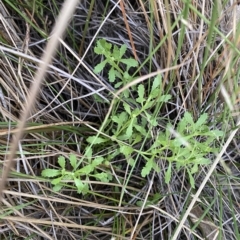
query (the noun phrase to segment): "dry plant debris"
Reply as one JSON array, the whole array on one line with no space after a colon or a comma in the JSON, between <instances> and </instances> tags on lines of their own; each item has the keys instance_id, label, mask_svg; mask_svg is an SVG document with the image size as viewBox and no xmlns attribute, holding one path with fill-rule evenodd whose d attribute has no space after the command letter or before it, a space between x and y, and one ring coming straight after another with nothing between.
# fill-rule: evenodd
<instances>
[{"instance_id":1,"label":"dry plant debris","mask_svg":"<svg viewBox=\"0 0 240 240\"><path fill-rule=\"evenodd\" d=\"M16 133L19 120L26 109L32 86L47 45L51 41L53 28L57 21L64 0L44 1L2 0L0 6L0 158L2 180L7 182L0 207L1 239L134 239L240 239L239 224L240 202L239 145L238 141L239 91L239 3L235 1L188 1L159 0L79 1L64 36L58 39L59 47L54 47L55 55L51 54L52 62L48 64L47 75L41 78L43 83L28 116L25 122L24 135L18 143L14 165L5 180L3 168L9 164L7 158L11 150L10 144ZM179 127L186 113L191 113L187 116L194 124L205 115L203 134L194 135L199 150L204 146L204 155L195 155L195 163L204 158L209 164L200 164L192 170L179 166L175 160L181 153L190 154L185 149L189 144L193 145L194 141L186 135L184 139L179 135ZM95 48L100 38L113 47L112 56L105 62L104 54L97 54ZM167 144L153 148L162 135L169 145L176 138L181 144L176 155ZM57 172L55 183L62 186L54 189L51 182L55 179L40 175L47 169L53 169ZM222 134L209 142L209 152L206 145L207 135L215 131ZM154 93L152 87L156 78L161 80L161 89L158 85ZM105 171L107 176L97 175ZM80 174L74 175L73 168ZM84 175L81 183L78 177ZM171 132L166 133L171 124ZM188 208L194 200L193 208ZM171 157L176 158L169 164Z\"/></svg>"}]
</instances>

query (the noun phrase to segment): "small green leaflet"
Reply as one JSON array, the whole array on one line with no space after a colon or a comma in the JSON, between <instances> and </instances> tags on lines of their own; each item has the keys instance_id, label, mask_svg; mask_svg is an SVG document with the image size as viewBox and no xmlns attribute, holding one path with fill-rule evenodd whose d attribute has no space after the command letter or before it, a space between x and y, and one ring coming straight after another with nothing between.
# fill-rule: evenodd
<instances>
[{"instance_id":1,"label":"small green leaflet","mask_svg":"<svg viewBox=\"0 0 240 240\"><path fill-rule=\"evenodd\" d=\"M66 162L65 157L61 156L59 157L58 158L58 163L62 169L65 169L65 166Z\"/></svg>"},{"instance_id":2,"label":"small green leaflet","mask_svg":"<svg viewBox=\"0 0 240 240\"><path fill-rule=\"evenodd\" d=\"M178 124L177 129L177 131L181 134L182 132L183 134L186 129L187 123L188 122L184 120L186 119L182 118ZM170 127L173 128L173 126Z\"/></svg>"},{"instance_id":3,"label":"small green leaflet","mask_svg":"<svg viewBox=\"0 0 240 240\"><path fill-rule=\"evenodd\" d=\"M126 131L126 136L130 138L132 136L133 130L133 126L134 118L132 118Z\"/></svg>"},{"instance_id":4,"label":"small green leaflet","mask_svg":"<svg viewBox=\"0 0 240 240\"><path fill-rule=\"evenodd\" d=\"M217 130L211 130L212 137L213 135L216 139L216 137L220 137L224 136L224 135L223 131Z\"/></svg>"},{"instance_id":5,"label":"small green leaflet","mask_svg":"<svg viewBox=\"0 0 240 240\"><path fill-rule=\"evenodd\" d=\"M119 88L121 85L123 85L123 82L119 82L114 85L114 88L116 88L116 89ZM115 72L116 73L116 72ZM116 75L117 75L117 74Z\"/></svg>"},{"instance_id":6,"label":"small green leaflet","mask_svg":"<svg viewBox=\"0 0 240 240\"><path fill-rule=\"evenodd\" d=\"M112 56L118 61L121 60L122 56L125 54L127 47L124 43L120 48L120 49L115 45L114 44L113 52Z\"/></svg>"},{"instance_id":7,"label":"small green leaflet","mask_svg":"<svg viewBox=\"0 0 240 240\"><path fill-rule=\"evenodd\" d=\"M154 79L151 90L151 92L157 88L161 86L161 84L162 80L161 75L157 75Z\"/></svg>"},{"instance_id":8,"label":"small green leaflet","mask_svg":"<svg viewBox=\"0 0 240 240\"><path fill-rule=\"evenodd\" d=\"M112 53L113 61L115 60L118 60L120 56L120 52L119 48L115 45L114 44Z\"/></svg>"},{"instance_id":9,"label":"small green leaflet","mask_svg":"<svg viewBox=\"0 0 240 240\"><path fill-rule=\"evenodd\" d=\"M62 177L58 177L60 178L56 178L51 181L51 184L56 185L60 183L62 179Z\"/></svg>"},{"instance_id":10,"label":"small green leaflet","mask_svg":"<svg viewBox=\"0 0 240 240\"><path fill-rule=\"evenodd\" d=\"M120 48L119 55L118 59L121 59L124 54L125 54L127 47L124 43Z\"/></svg>"},{"instance_id":11,"label":"small green leaflet","mask_svg":"<svg viewBox=\"0 0 240 240\"><path fill-rule=\"evenodd\" d=\"M122 59L119 61L125 64L126 64L128 69L131 67L137 67L138 66L138 62L134 59L132 58L128 58L130 59Z\"/></svg>"},{"instance_id":12,"label":"small green leaflet","mask_svg":"<svg viewBox=\"0 0 240 240\"><path fill-rule=\"evenodd\" d=\"M41 174L43 177L50 177L48 178L55 177L61 175L61 170L51 169L44 169Z\"/></svg>"},{"instance_id":13,"label":"small green leaflet","mask_svg":"<svg viewBox=\"0 0 240 240\"><path fill-rule=\"evenodd\" d=\"M193 117L192 116L189 112L185 112L183 119L186 119L184 120L192 126L194 125Z\"/></svg>"},{"instance_id":14,"label":"small green leaflet","mask_svg":"<svg viewBox=\"0 0 240 240\"><path fill-rule=\"evenodd\" d=\"M135 134L134 137L134 143L133 141L132 145L136 145L135 144L140 142L141 140L142 142L142 135L140 134Z\"/></svg>"},{"instance_id":15,"label":"small green leaflet","mask_svg":"<svg viewBox=\"0 0 240 240\"><path fill-rule=\"evenodd\" d=\"M203 165L207 165L211 163L211 162L208 158L200 157L196 156L196 160L195 163L198 164Z\"/></svg>"},{"instance_id":16,"label":"small green leaflet","mask_svg":"<svg viewBox=\"0 0 240 240\"><path fill-rule=\"evenodd\" d=\"M123 74L124 82L129 82L130 79L131 81L131 77L127 71L126 70Z\"/></svg>"},{"instance_id":17,"label":"small green leaflet","mask_svg":"<svg viewBox=\"0 0 240 240\"><path fill-rule=\"evenodd\" d=\"M100 179L101 183L102 182L108 183L110 179L111 180L110 178L109 180L109 175L106 173L102 172L100 173L99 173L92 175L96 178Z\"/></svg>"},{"instance_id":18,"label":"small green leaflet","mask_svg":"<svg viewBox=\"0 0 240 240\"><path fill-rule=\"evenodd\" d=\"M124 154L126 157L130 155L131 155L134 150L131 146L123 145L120 147L120 152Z\"/></svg>"},{"instance_id":19,"label":"small green leaflet","mask_svg":"<svg viewBox=\"0 0 240 240\"><path fill-rule=\"evenodd\" d=\"M139 125L134 125L134 128L140 133L144 136L148 135L147 134L146 130L143 126Z\"/></svg>"},{"instance_id":20,"label":"small green leaflet","mask_svg":"<svg viewBox=\"0 0 240 240\"><path fill-rule=\"evenodd\" d=\"M103 54L103 48L99 46L95 46L97 47L94 47L94 52L99 55L102 54Z\"/></svg>"},{"instance_id":21,"label":"small green leaflet","mask_svg":"<svg viewBox=\"0 0 240 240\"><path fill-rule=\"evenodd\" d=\"M93 170L94 172L94 166L90 164L89 164L85 166L84 167L77 171L77 173L83 173L80 175L89 175Z\"/></svg>"},{"instance_id":22,"label":"small green leaflet","mask_svg":"<svg viewBox=\"0 0 240 240\"><path fill-rule=\"evenodd\" d=\"M113 83L115 81L116 77L115 71L116 72L112 66L110 70L108 73L108 77L110 82Z\"/></svg>"},{"instance_id":23,"label":"small green leaflet","mask_svg":"<svg viewBox=\"0 0 240 240\"><path fill-rule=\"evenodd\" d=\"M154 100L152 100L152 101L148 99L144 106L143 107L144 110L151 108L152 108L155 103L156 105L156 101Z\"/></svg>"},{"instance_id":24,"label":"small green leaflet","mask_svg":"<svg viewBox=\"0 0 240 240\"><path fill-rule=\"evenodd\" d=\"M92 162L92 166L95 167L103 163L104 159L103 157L96 157Z\"/></svg>"},{"instance_id":25,"label":"small green leaflet","mask_svg":"<svg viewBox=\"0 0 240 240\"><path fill-rule=\"evenodd\" d=\"M128 120L128 116L126 112L122 112L118 115L112 116L112 121L117 123L118 124L117 131L121 130L120 129L123 125Z\"/></svg>"},{"instance_id":26,"label":"small green leaflet","mask_svg":"<svg viewBox=\"0 0 240 240\"><path fill-rule=\"evenodd\" d=\"M133 167L135 163L134 159L130 157L131 158L127 158L126 160L129 165Z\"/></svg>"},{"instance_id":27,"label":"small green leaflet","mask_svg":"<svg viewBox=\"0 0 240 240\"><path fill-rule=\"evenodd\" d=\"M96 74L101 72L104 68L107 62L107 60L105 60L95 66L94 69L94 73L96 73Z\"/></svg>"},{"instance_id":28,"label":"small green leaflet","mask_svg":"<svg viewBox=\"0 0 240 240\"><path fill-rule=\"evenodd\" d=\"M149 175L150 171L151 171L152 167L150 160L149 161L148 160L145 166L145 168L144 166L141 172L141 176L143 177L147 177L145 176Z\"/></svg>"},{"instance_id":29,"label":"small green leaflet","mask_svg":"<svg viewBox=\"0 0 240 240\"><path fill-rule=\"evenodd\" d=\"M94 52L99 55L103 54L105 50L103 46L102 47L103 41L99 40L98 42L97 40L97 44L94 48Z\"/></svg>"},{"instance_id":30,"label":"small green leaflet","mask_svg":"<svg viewBox=\"0 0 240 240\"><path fill-rule=\"evenodd\" d=\"M138 87L138 98L136 100L139 104L140 102L142 106L145 101L146 101L144 97L145 89L143 85L141 83Z\"/></svg>"},{"instance_id":31,"label":"small green leaflet","mask_svg":"<svg viewBox=\"0 0 240 240\"><path fill-rule=\"evenodd\" d=\"M109 141L108 139L94 136L89 137L87 138L87 142L93 144L99 144Z\"/></svg>"},{"instance_id":32,"label":"small green leaflet","mask_svg":"<svg viewBox=\"0 0 240 240\"><path fill-rule=\"evenodd\" d=\"M59 192L63 187L63 185L59 184L53 186L53 191L55 192Z\"/></svg>"},{"instance_id":33,"label":"small green leaflet","mask_svg":"<svg viewBox=\"0 0 240 240\"><path fill-rule=\"evenodd\" d=\"M202 114L194 125L194 126L196 130L207 122L208 115L206 114L208 113L203 113L205 114Z\"/></svg>"},{"instance_id":34,"label":"small green leaflet","mask_svg":"<svg viewBox=\"0 0 240 240\"><path fill-rule=\"evenodd\" d=\"M123 106L126 112L130 115L131 115L131 111L130 106L126 103L124 101Z\"/></svg>"},{"instance_id":35,"label":"small green leaflet","mask_svg":"<svg viewBox=\"0 0 240 240\"><path fill-rule=\"evenodd\" d=\"M145 112L147 119L152 126L157 126L158 124L158 123L155 117L151 115L146 112Z\"/></svg>"},{"instance_id":36,"label":"small green leaflet","mask_svg":"<svg viewBox=\"0 0 240 240\"><path fill-rule=\"evenodd\" d=\"M107 51L110 51L112 47L112 44L107 42L105 39L101 39L97 41L97 45L94 49L94 52L97 54L104 54L106 50Z\"/></svg>"},{"instance_id":37,"label":"small green leaflet","mask_svg":"<svg viewBox=\"0 0 240 240\"><path fill-rule=\"evenodd\" d=\"M77 188L77 191L79 194L82 193L83 188L84 190L84 185L80 179L76 178L74 178L74 181Z\"/></svg>"},{"instance_id":38,"label":"small green leaflet","mask_svg":"<svg viewBox=\"0 0 240 240\"><path fill-rule=\"evenodd\" d=\"M76 155L72 154L70 154L69 159L71 165L73 169L75 169L77 165L77 160Z\"/></svg>"},{"instance_id":39,"label":"small green leaflet","mask_svg":"<svg viewBox=\"0 0 240 240\"><path fill-rule=\"evenodd\" d=\"M193 174L197 172L198 172L198 164L195 163L191 169L191 174Z\"/></svg>"},{"instance_id":40,"label":"small green leaflet","mask_svg":"<svg viewBox=\"0 0 240 240\"><path fill-rule=\"evenodd\" d=\"M115 70L115 74L117 78L122 79L122 74L120 72L116 71ZM116 84L115 85L115 86L119 84L119 83L118 83ZM124 83L122 82L121 82L122 85ZM119 85L119 86L120 86L121 85Z\"/></svg>"},{"instance_id":41,"label":"small green leaflet","mask_svg":"<svg viewBox=\"0 0 240 240\"><path fill-rule=\"evenodd\" d=\"M130 94L128 89L127 89L123 91L123 94L125 98L129 98L129 96Z\"/></svg>"},{"instance_id":42,"label":"small green leaflet","mask_svg":"<svg viewBox=\"0 0 240 240\"><path fill-rule=\"evenodd\" d=\"M171 99L171 95L164 95L162 96L156 101L161 102L167 103L165 102L167 102Z\"/></svg>"}]
</instances>

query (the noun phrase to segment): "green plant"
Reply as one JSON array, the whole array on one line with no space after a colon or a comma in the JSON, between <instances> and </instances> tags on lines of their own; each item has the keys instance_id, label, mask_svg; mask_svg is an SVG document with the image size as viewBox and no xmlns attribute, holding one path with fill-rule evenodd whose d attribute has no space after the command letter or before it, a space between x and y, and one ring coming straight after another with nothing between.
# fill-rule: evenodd
<instances>
[{"instance_id":1,"label":"green plant","mask_svg":"<svg viewBox=\"0 0 240 240\"><path fill-rule=\"evenodd\" d=\"M156 163L156 159L167 160L169 164L165 177L166 184L170 182L173 163L175 163L178 171L182 167L186 169L188 174L191 186L194 187L195 184L193 174L197 172L200 165L206 165L211 163L207 155L218 152L218 148L211 147L219 137L223 137L223 132L219 130L212 130L206 125L208 117L206 113L201 115L195 123L189 111L184 116L179 122L175 131L170 122L167 125L166 130L161 132L152 145L147 151L143 152L134 149L134 145L146 138L151 138L150 133L146 130L158 126L157 117L152 114L148 111L158 104L166 103L171 99L170 95L158 94L163 92L161 77L159 74L154 80L152 84L151 89L148 94L143 84L138 85L137 90L137 97L135 101L131 101L132 109L125 101L123 104L124 111L112 116L110 120L116 124L110 127L113 134L112 138L119 140L119 147L118 152L124 155L131 166L134 166L134 161L131 155L135 151L139 153L145 160L146 164L141 173L143 177L147 176L152 169L159 171L159 168ZM122 70L118 68L122 57L126 50L125 44L120 49L114 46L115 56L111 51L112 45L103 40L99 40L95 49L96 54L103 54L107 59L95 67L95 72L101 72L108 62L111 66L109 73L109 81L114 83L116 75L121 79L126 75L120 83L114 87L120 86L127 80L133 79L129 74L119 74ZM123 61L127 66L127 73L130 67L135 66L131 61ZM90 142L94 144L95 140ZM97 141L99 144L99 136Z\"/></svg>"},{"instance_id":2,"label":"green plant","mask_svg":"<svg viewBox=\"0 0 240 240\"><path fill-rule=\"evenodd\" d=\"M88 185L86 181L89 177L94 178L103 182L107 182L112 180L111 174L103 168L97 170L98 166L106 164L119 155L123 155L130 166L134 169L136 162L134 155L138 154L138 157L145 161L145 165L141 171L142 178L148 176L152 170L160 171L157 161L166 161L169 163L168 168L165 174L165 182L169 184L172 173L172 169L175 165L177 170L183 168L187 170L188 176L191 185L194 189L195 183L193 175L198 171L200 165L206 165L211 163L207 155L218 152L218 148L213 146L215 142L218 138L223 136L223 132L218 130L211 130L207 123L208 115L203 113L195 123L192 115L187 111L177 125L176 131L168 119L165 129L161 129L157 126L161 120L158 113L153 115L152 110L161 109L162 104L168 103L172 96L168 94L163 94L161 74L152 80L150 88L146 88L144 84L140 84L131 91L137 95L135 100L129 98L129 91L125 96L125 101L118 100L112 115L108 120L107 127L103 130L104 136L95 135L87 138L88 145L85 151L85 156L88 161L83 165L83 158L78 161L75 155L70 155L69 159L72 171L65 170L66 161L64 157L59 157L58 162L61 168L60 170L48 169L42 171L42 176L53 178L51 182L54 186L54 190L59 191L63 186L62 180L74 180L78 193L88 193ZM130 67L137 66L137 62L133 59L126 59L122 58L126 50L125 44L119 48L114 46L112 51L112 45L101 38L97 43L97 45L94 50L97 54L101 54L105 56L105 60L95 67L95 72L98 73L103 70L107 62L111 67L108 73L109 81L113 83L117 76L121 81L114 86L118 87L134 78L128 74ZM92 161L92 154L102 151L114 145L114 151L108 154L104 157L97 157ZM139 147L139 143L147 139L152 141L151 146L143 151ZM160 133L153 138L150 131L155 128ZM126 64L126 72L119 67L120 63Z\"/></svg>"},{"instance_id":3,"label":"green plant","mask_svg":"<svg viewBox=\"0 0 240 240\"><path fill-rule=\"evenodd\" d=\"M197 172L200 165L207 165L211 163L211 162L207 156L212 153L217 153L220 148L212 147L216 140L223 136L223 132L219 130L212 130L206 125L208 117L207 113L203 113L195 123L192 116L189 112L186 112L183 117L178 124L176 131L170 123L168 123L165 132L161 132L150 149L149 149L152 154L157 156L157 158L162 160L166 159L169 163L168 169L166 173L165 178L166 183L170 182L173 163L175 163L178 171L182 167L187 170L191 186L194 188L195 184L193 174Z\"/></svg>"},{"instance_id":4,"label":"green plant","mask_svg":"<svg viewBox=\"0 0 240 240\"><path fill-rule=\"evenodd\" d=\"M159 168L156 163L152 158L151 153L147 155L134 147L145 138L150 139L152 134L146 129L155 127L158 125L157 118L150 114L149 110L156 104L161 104L168 101L172 97L169 95L163 95L160 97L158 97L159 92L161 92L161 77L159 76L154 79L149 95L146 99L145 95L145 89L144 85L140 84L137 89L138 98L136 99L135 103L136 104L132 103L134 110L131 110L131 107L126 102L122 103L124 111L112 115L107 125L110 126L108 130L106 128L106 131L110 137L109 138L105 137L93 136L89 137L87 140L90 144L94 146L98 145L98 150L101 143L100 149L102 150L106 148L106 144L111 144L111 140L115 140L118 144L114 152L108 156L108 160L112 159L120 154L124 155L127 161L130 166L134 167L136 161L133 159L132 155L135 151L145 158L147 162L146 167L148 169L144 169L142 175L147 175L153 169L159 172Z\"/></svg>"},{"instance_id":5,"label":"green plant","mask_svg":"<svg viewBox=\"0 0 240 240\"><path fill-rule=\"evenodd\" d=\"M105 59L95 66L94 71L95 73L99 73L105 68L107 63L110 65L110 69L108 72L108 78L111 83L115 82L115 81L117 77L120 81L119 82L115 84L115 88L117 88L124 84L128 83L132 80L132 76L129 73L130 68L133 67L137 67L138 63L135 59L131 58L122 58L125 53L127 49L127 47L124 43L119 49L115 44L112 49L112 44L107 42L106 41L105 39L101 39L97 41L97 44L94 50L94 52L99 55L101 55L105 57ZM125 91L125 96L128 97L129 95L128 91ZM121 68L121 64L127 66Z\"/></svg>"},{"instance_id":6,"label":"green plant","mask_svg":"<svg viewBox=\"0 0 240 240\"><path fill-rule=\"evenodd\" d=\"M223 132L219 130L212 130L207 125L208 114L203 113L195 123L192 116L189 112L186 112L178 124L175 131L171 123L168 123L166 129L162 131L159 131L159 135L156 138L151 147L143 152L135 148L134 146L145 138L150 139L151 135L147 128L151 129L158 126L157 118L152 115L147 111L157 103L165 103L172 97L169 95L163 95L159 97L158 96L159 91L161 91L161 79L159 76L154 79L151 90L147 98L144 97L145 89L141 83L137 88L138 97L136 100L133 111L127 103L123 103L124 112L123 111L112 116L109 122L110 128L111 130L107 133L118 142L118 148L115 148L115 152L112 158L118 154L123 154L130 165L134 168L135 162L132 155L135 151L144 159L146 163L141 172L142 177L146 177L152 170L158 171L160 170L157 164L157 160L167 160L169 163L168 169L165 175L165 182L170 183L172 168L174 163L178 171L182 168L186 169L188 174L191 186L194 188L195 184L193 174L197 172L200 165L207 165L211 163L207 155L215 153L219 150L217 147L212 147L216 140L223 136ZM87 140L94 145L99 144L104 144L109 141L109 138L103 137L91 137Z\"/></svg>"},{"instance_id":7,"label":"green plant","mask_svg":"<svg viewBox=\"0 0 240 240\"><path fill-rule=\"evenodd\" d=\"M105 172L101 172L99 173L96 168L101 164L103 163L104 159L101 157L96 157L93 161L90 156L90 154L88 158L88 163L84 166L80 168L79 169L79 165L82 163L82 159L77 161L77 157L73 154L72 153L69 157L69 161L72 168L72 171L67 171L66 168L66 162L67 164L65 157L61 156L58 159L58 163L61 168L62 169L46 169L42 171L42 177L53 178L50 183L54 185L53 190L56 191L60 191L64 185L64 181L63 183L62 180L74 180L74 183L77 189L78 194L79 193L85 194L89 191L89 186L87 182L84 182L85 179L87 181L89 177L91 177L101 181L102 182L108 182L112 179L111 174Z\"/></svg>"}]
</instances>

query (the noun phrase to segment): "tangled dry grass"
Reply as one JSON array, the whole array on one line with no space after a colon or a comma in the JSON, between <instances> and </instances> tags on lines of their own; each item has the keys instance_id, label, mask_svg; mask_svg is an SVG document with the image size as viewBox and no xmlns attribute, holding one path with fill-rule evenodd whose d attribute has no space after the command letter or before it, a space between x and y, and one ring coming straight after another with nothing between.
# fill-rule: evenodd
<instances>
[{"instance_id":1,"label":"tangled dry grass","mask_svg":"<svg viewBox=\"0 0 240 240\"><path fill-rule=\"evenodd\" d=\"M53 39L51 34L64 1L53 1L37 0L29 3L18 0L2 0L0 4L1 23L0 28L1 45L0 50L0 151L2 182L6 180L0 212L1 226L1 239L143 239L240 239L239 149L237 128L239 95L239 34L238 25L239 7L236 1L162 1L123 0L117 1L79 1L64 36L59 41L59 46L48 67L46 76L42 77L42 87L37 89L39 93L32 103L21 140L17 144L18 148L13 167L5 180L4 173L9 163L8 158L11 141L17 132L17 124L22 114L27 109L24 104L32 93L29 86L36 84L36 74L47 45ZM187 210L197 191L190 188L185 170L179 171L173 170L171 184L165 184L164 177L168 163L159 159L160 173L153 172L145 179L141 177L142 159L132 171L124 159L112 159L110 167L114 181L106 184L89 179L90 189L89 194L83 195L77 193L70 183L60 192L54 192L49 181L41 177L41 170L58 167L57 159L60 155L68 158L70 152L81 158L87 145L86 137L93 135L99 130L109 109L115 91L114 86L108 81L107 70L98 75L94 74L93 69L102 59L93 52L96 40L102 38L118 46L126 44L128 49L127 56L135 58L139 62L138 77L145 76L160 69L165 71L162 75L164 92L172 94L171 102L163 106L158 114L163 120L152 132L153 139L158 133L159 129L166 127L166 123L170 121L177 123L186 110L191 112L196 119L205 111L210 117L209 126L223 130L226 135L225 140L218 143L224 151L219 162L215 162L216 156L209 154L210 161L218 163L211 175L206 178L211 166L202 168L195 176L196 190L205 179L205 185L188 214ZM116 147L114 141L107 151L112 153ZM180 225L182 218L187 219ZM105 155L99 151L98 155Z\"/></svg>"}]
</instances>

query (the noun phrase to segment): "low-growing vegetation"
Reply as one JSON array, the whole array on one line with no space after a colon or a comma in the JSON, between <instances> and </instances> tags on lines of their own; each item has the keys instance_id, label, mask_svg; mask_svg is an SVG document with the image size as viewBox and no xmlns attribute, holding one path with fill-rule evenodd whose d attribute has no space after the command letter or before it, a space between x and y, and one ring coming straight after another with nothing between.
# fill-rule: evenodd
<instances>
[{"instance_id":1,"label":"low-growing vegetation","mask_svg":"<svg viewBox=\"0 0 240 240\"><path fill-rule=\"evenodd\" d=\"M0 37L1 44L0 97L0 147L2 183L7 182L4 186L0 216L2 224L1 239L165 239L173 240L180 239L240 239L239 206L239 165L238 148L239 58L239 17L240 9L237 2L227 1L152 1L79 1L68 25L63 36L57 31L52 33L54 26L61 22L63 1L50 1L36 0L29 3L20 1L2 0L0 10L2 15ZM35 106L30 105L31 86L37 83L39 66L43 66L40 59L43 54L48 55L47 48L56 34L60 45L49 56L52 60L33 101ZM26 119L24 134L18 144L14 165L8 174L14 142L17 138L20 127L19 121L30 106L30 114Z\"/></svg>"}]
</instances>

